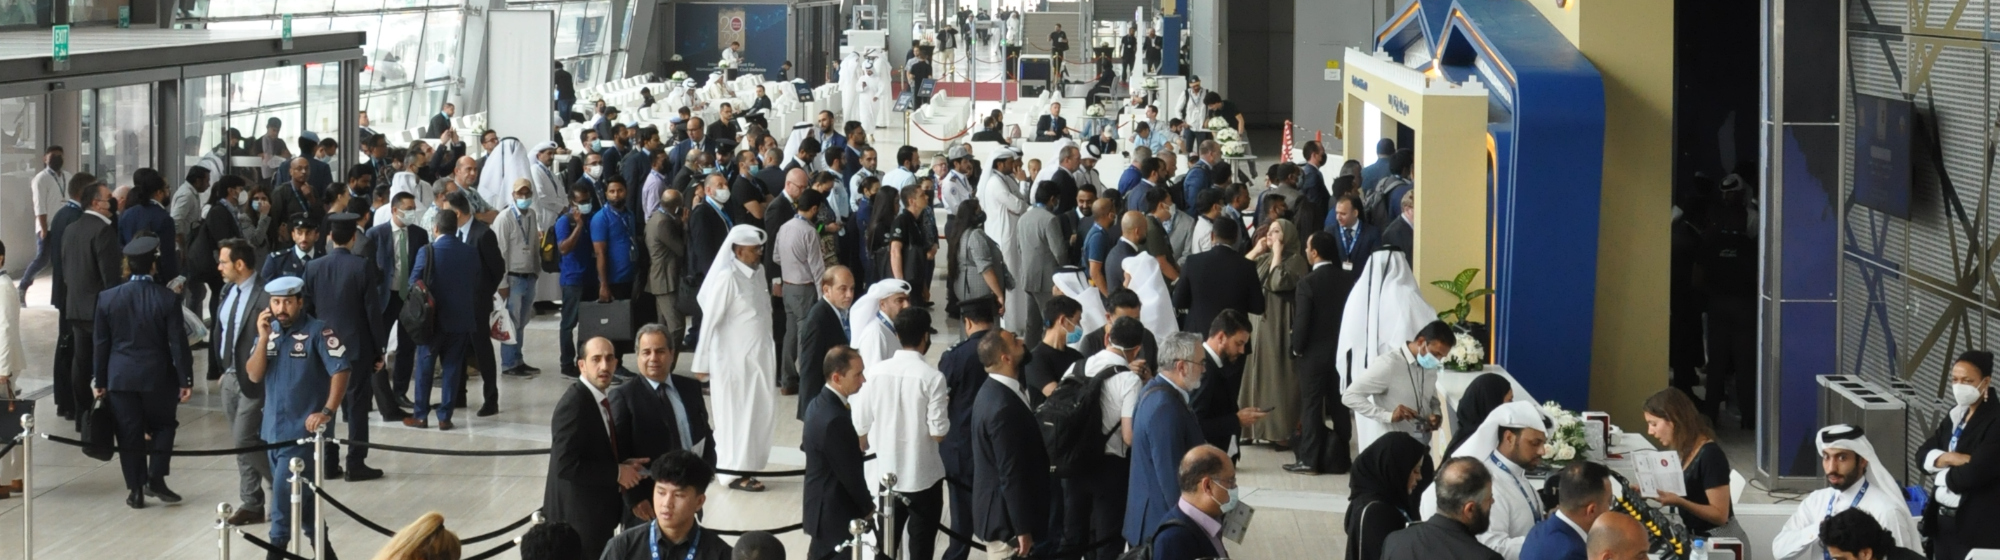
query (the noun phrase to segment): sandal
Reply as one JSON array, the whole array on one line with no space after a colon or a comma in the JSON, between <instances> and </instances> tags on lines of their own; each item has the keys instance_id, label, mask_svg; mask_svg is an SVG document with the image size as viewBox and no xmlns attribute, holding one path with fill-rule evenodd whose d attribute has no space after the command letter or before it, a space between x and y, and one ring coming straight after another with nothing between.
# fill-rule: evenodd
<instances>
[{"instance_id":1,"label":"sandal","mask_svg":"<svg viewBox=\"0 0 2000 560\"><path fill-rule=\"evenodd\" d=\"M728 485L729 489L751 492L763 492L767 488L760 482L753 478L739 478Z\"/></svg>"}]
</instances>

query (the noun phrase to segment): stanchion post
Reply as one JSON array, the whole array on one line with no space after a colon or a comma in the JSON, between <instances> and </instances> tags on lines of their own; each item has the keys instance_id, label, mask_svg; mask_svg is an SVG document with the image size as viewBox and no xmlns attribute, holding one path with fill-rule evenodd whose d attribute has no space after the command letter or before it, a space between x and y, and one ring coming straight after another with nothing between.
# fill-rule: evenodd
<instances>
[{"instance_id":1,"label":"stanchion post","mask_svg":"<svg viewBox=\"0 0 2000 560\"><path fill-rule=\"evenodd\" d=\"M293 457L288 466L290 473L290 524L289 531L290 537L286 546L286 552L297 553L302 531L301 521L303 496L301 495L305 462L302 458Z\"/></svg>"},{"instance_id":2,"label":"stanchion post","mask_svg":"<svg viewBox=\"0 0 2000 560\"><path fill-rule=\"evenodd\" d=\"M35 429L35 418L31 412L21 415L22 433L19 435L23 477L22 482L23 506L22 510L23 528L23 558L30 560L34 557L34 519L33 508L34 496L33 475L34 465L32 452Z\"/></svg>"},{"instance_id":3,"label":"stanchion post","mask_svg":"<svg viewBox=\"0 0 2000 560\"><path fill-rule=\"evenodd\" d=\"M866 553L863 536L870 530L868 521L866 517L854 519L850 523L850 530L851 538L849 545L852 560L868 560Z\"/></svg>"},{"instance_id":4,"label":"stanchion post","mask_svg":"<svg viewBox=\"0 0 2000 560\"><path fill-rule=\"evenodd\" d=\"M325 433L331 421L330 417L327 424L321 424L314 433L313 472L313 483L315 490L313 497L314 529L314 559L319 560L326 559L327 528L325 523L324 504L318 490L322 488L327 460Z\"/></svg>"},{"instance_id":5,"label":"stanchion post","mask_svg":"<svg viewBox=\"0 0 2000 560\"><path fill-rule=\"evenodd\" d=\"M897 506L897 496L894 488L898 481L894 472L883 473L877 503L877 523L884 540L878 544L878 548L892 560L899 558L900 546L896 533L895 510Z\"/></svg>"},{"instance_id":6,"label":"stanchion post","mask_svg":"<svg viewBox=\"0 0 2000 560\"><path fill-rule=\"evenodd\" d=\"M231 505L227 502L222 502L217 505L217 523L219 555L220 560L231 560L231 541L230 534L231 528L228 520L233 514Z\"/></svg>"}]
</instances>

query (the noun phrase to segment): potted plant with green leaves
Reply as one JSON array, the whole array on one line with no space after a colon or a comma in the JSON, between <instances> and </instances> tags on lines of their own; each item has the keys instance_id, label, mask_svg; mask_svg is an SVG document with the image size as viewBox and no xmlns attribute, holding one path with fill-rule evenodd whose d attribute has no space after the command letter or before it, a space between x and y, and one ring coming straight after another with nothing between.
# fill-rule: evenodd
<instances>
[{"instance_id":1,"label":"potted plant with green leaves","mask_svg":"<svg viewBox=\"0 0 2000 560\"><path fill-rule=\"evenodd\" d=\"M1477 371L1483 368L1486 356L1484 351L1488 338L1488 329L1485 324L1468 321L1476 299L1490 295L1493 290L1482 287L1475 288L1473 283L1480 270L1476 268L1469 268L1459 272L1454 279L1431 281L1433 286L1456 298L1457 304L1438 312L1438 318L1453 326L1458 334L1458 340L1452 352L1445 360L1446 366L1457 371Z\"/></svg>"}]
</instances>

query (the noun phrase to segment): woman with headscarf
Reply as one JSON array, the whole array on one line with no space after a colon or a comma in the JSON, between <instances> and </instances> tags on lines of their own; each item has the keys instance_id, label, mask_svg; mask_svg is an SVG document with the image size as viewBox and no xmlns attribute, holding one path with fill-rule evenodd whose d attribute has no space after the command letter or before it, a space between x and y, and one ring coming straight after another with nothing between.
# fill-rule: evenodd
<instances>
[{"instance_id":1,"label":"woman with headscarf","mask_svg":"<svg viewBox=\"0 0 2000 560\"><path fill-rule=\"evenodd\" d=\"M1245 257L1255 262L1265 301L1265 311L1254 328L1251 346L1256 349L1245 366L1238 401L1248 406L1266 407L1270 410L1266 417L1247 428L1246 437L1270 441L1282 446L1289 442L1298 420L1297 375L1293 364L1289 332L1293 320L1294 290L1309 270L1303 255L1302 240L1292 222L1281 219L1272 222L1265 227L1255 246ZM1191 325L1205 332L1208 325Z\"/></svg>"},{"instance_id":2,"label":"woman with headscarf","mask_svg":"<svg viewBox=\"0 0 2000 560\"><path fill-rule=\"evenodd\" d=\"M1494 408L1513 400L1512 384L1504 376L1494 373L1484 373L1477 377L1466 387L1456 406L1452 437L1443 453L1448 457L1461 446Z\"/></svg>"},{"instance_id":3,"label":"woman with headscarf","mask_svg":"<svg viewBox=\"0 0 2000 560\"><path fill-rule=\"evenodd\" d=\"M1121 260L1126 278L1125 287L1139 296L1141 303L1140 320L1156 340L1165 340L1167 336L1179 332L1170 289L1164 278L1157 258L1145 251Z\"/></svg>"},{"instance_id":4,"label":"woman with headscarf","mask_svg":"<svg viewBox=\"0 0 2000 560\"><path fill-rule=\"evenodd\" d=\"M1383 544L1388 535L1418 520L1411 496L1423 478L1422 467L1430 449L1409 434L1396 432L1377 439L1356 457L1349 481L1350 495L1344 523L1347 540L1344 560L1376 560L1382 557Z\"/></svg>"},{"instance_id":5,"label":"woman with headscarf","mask_svg":"<svg viewBox=\"0 0 2000 560\"><path fill-rule=\"evenodd\" d=\"M695 350L689 370L710 378L713 404L714 438L718 468L754 472L765 468L770 454L776 391L772 380L777 379L777 351L772 333L773 317L766 277L760 262L767 237L762 229L749 225L736 225L725 238L723 247L729 252L714 258L696 296L701 310L701 341ZM731 489L758 492L765 487L753 478L725 477Z\"/></svg>"}]
</instances>

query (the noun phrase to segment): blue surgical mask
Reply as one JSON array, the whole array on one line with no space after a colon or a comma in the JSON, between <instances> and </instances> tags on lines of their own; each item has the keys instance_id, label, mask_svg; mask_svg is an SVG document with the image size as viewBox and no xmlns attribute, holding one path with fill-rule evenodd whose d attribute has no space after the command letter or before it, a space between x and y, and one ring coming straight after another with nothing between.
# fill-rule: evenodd
<instances>
[{"instance_id":1,"label":"blue surgical mask","mask_svg":"<svg viewBox=\"0 0 2000 560\"><path fill-rule=\"evenodd\" d=\"M1422 352L1417 355L1417 364L1424 369L1438 369L1442 365L1439 359L1428 352Z\"/></svg>"},{"instance_id":2,"label":"blue surgical mask","mask_svg":"<svg viewBox=\"0 0 2000 560\"><path fill-rule=\"evenodd\" d=\"M1068 345L1075 345L1081 342L1083 335L1081 328L1070 331L1069 333L1065 338L1065 343Z\"/></svg>"},{"instance_id":3,"label":"blue surgical mask","mask_svg":"<svg viewBox=\"0 0 2000 560\"><path fill-rule=\"evenodd\" d=\"M586 203L577 204L577 212L584 214L588 214L592 212L593 208L592 204Z\"/></svg>"},{"instance_id":4,"label":"blue surgical mask","mask_svg":"<svg viewBox=\"0 0 2000 560\"><path fill-rule=\"evenodd\" d=\"M715 174L720 172L719 168L714 166L710 166L703 169L704 173L709 174Z\"/></svg>"},{"instance_id":5,"label":"blue surgical mask","mask_svg":"<svg viewBox=\"0 0 2000 560\"><path fill-rule=\"evenodd\" d=\"M527 199L517 199L513 202L516 208L524 211L530 209L532 200Z\"/></svg>"},{"instance_id":6,"label":"blue surgical mask","mask_svg":"<svg viewBox=\"0 0 2000 560\"><path fill-rule=\"evenodd\" d=\"M1233 511L1240 503L1238 492L1236 488L1228 488L1228 501L1220 505L1222 512L1227 513Z\"/></svg>"}]
</instances>

